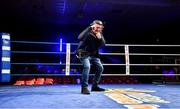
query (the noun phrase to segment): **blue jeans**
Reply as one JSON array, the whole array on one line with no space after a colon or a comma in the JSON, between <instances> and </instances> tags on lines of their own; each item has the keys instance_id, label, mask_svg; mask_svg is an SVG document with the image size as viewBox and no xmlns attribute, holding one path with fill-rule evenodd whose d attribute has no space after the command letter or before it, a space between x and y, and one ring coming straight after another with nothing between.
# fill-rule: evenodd
<instances>
[{"instance_id":1,"label":"blue jeans","mask_svg":"<svg viewBox=\"0 0 180 109\"><path fill-rule=\"evenodd\" d=\"M92 56L89 56L85 57L80 59L80 60L83 65L82 77L81 82L81 86L84 87L88 87L89 73L90 73L91 63L94 67L95 66L96 69L94 73L95 73L93 80L93 86L99 85L98 84L100 80L101 76L101 75L104 69L102 64L101 63L100 59L96 57Z\"/></svg>"}]
</instances>

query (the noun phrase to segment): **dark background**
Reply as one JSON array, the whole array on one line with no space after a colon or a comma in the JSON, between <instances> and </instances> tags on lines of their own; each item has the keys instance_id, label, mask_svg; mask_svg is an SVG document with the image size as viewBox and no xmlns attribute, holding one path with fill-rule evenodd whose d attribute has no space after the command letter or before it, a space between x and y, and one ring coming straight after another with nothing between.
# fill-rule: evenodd
<instances>
[{"instance_id":1,"label":"dark background","mask_svg":"<svg viewBox=\"0 0 180 109\"><path fill-rule=\"evenodd\" d=\"M74 42L78 42L77 38L78 34L90 24L93 20L97 19L102 20L105 24L104 35L107 42L111 44L115 43L122 44L179 44L179 40L180 32L179 30L180 26L180 0L113 0L0 0L0 31L10 33L12 41L36 41L59 42L59 38L63 38L63 41L72 43ZM32 55L12 54L12 62L51 62L58 63L60 59L59 55L47 55L49 56L41 55ZM20 45L12 43L12 51L59 51L58 46L38 46L38 47L34 44L28 44ZM132 57L131 63L174 63L174 59L179 57L172 58L167 57L144 57L143 60L141 56L134 59ZM104 62L113 63L124 63L124 57L102 57ZM178 48L165 50L167 49L156 48L153 52L175 53L180 52ZM152 73L152 69L146 68L144 67L135 69L133 73L137 70L137 73L143 73L149 71ZM152 50L152 49L141 48L133 50L136 52L152 52ZM110 53L111 52L124 52L121 47L120 51L111 49ZM79 61L74 58L73 62ZM159 68L158 71L162 72L162 69ZM143 71L139 71L136 69L143 69ZM116 69L120 68L116 68L115 72L120 72Z\"/></svg>"},{"instance_id":2,"label":"dark background","mask_svg":"<svg viewBox=\"0 0 180 109\"><path fill-rule=\"evenodd\" d=\"M179 30L180 18L180 4L179 0L115 0L0 0L0 31L5 32L10 32L13 40L39 40L56 41L59 35L63 35L66 39L67 42L77 42L77 35L95 19L99 19L105 22L105 26L104 33L107 43L125 43L146 44L148 43L153 44L157 43L164 44L178 44L179 42L178 38L180 34Z\"/></svg>"}]
</instances>

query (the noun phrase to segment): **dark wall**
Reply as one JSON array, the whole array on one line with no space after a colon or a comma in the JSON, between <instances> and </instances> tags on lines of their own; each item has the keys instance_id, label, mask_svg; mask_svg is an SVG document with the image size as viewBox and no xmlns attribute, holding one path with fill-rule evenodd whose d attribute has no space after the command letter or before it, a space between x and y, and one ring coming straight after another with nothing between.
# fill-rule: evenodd
<instances>
[{"instance_id":1,"label":"dark wall","mask_svg":"<svg viewBox=\"0 0 180 109\"><path fill-rule=\"evenodd\" d=\"M158 25L154 27L138 28L129 28L127 27L121 28L117 25L115 25L107 23L104 30L104 35L107 41L107 43L111 43L134 44L177 44L179 43L178 38L180 34L179 30L179 26L180 22L177 20L178 21L168 22L166 24ZM60 35L61 37L65 37L67 43L68 42L77 42L77 37L80 32L88 26L89 25L47 25L43 24L45 25L25 25L21 26L13 27L8 30L8 28L5 29L5 31L10 32L12 37L12 40L22 40L47 41L52 41L57 42L55 41L59 39Z\"/></svg>"}]
</instances>

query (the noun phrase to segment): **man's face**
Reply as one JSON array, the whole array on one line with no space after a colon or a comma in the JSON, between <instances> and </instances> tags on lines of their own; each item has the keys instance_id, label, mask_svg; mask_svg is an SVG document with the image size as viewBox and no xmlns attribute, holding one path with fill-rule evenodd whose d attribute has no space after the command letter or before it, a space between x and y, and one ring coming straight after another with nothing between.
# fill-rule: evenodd
<instances>
[{"instance_id":1,"label":"man's face","mask_svg":"<svg viewBox=\"0 0 180 109\"><path fill-rule=\"evenodd\" d=\"M103 28L103 26L98 24L94 24L93 26L92 24L92 28L93 32L98 33L98 32L102 32Z\"/></svg>"}]
</instances>

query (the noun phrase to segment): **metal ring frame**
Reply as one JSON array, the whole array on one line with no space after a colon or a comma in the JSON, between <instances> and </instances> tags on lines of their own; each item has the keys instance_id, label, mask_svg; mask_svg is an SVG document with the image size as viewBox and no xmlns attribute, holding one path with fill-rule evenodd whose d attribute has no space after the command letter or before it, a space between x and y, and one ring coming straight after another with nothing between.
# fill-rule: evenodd
<instances>
[{"instance_id":1,"label":"metal ring frame","mask_svg":"<svg viewBox=\"0 0 180 109\"><path fill-rule=\"evenodd\" d=\"M125 51L125 53L100 53L100 55L112 55L112 56L116 55L116 56L120 55L124 55L125 57L125 64L104 64L102 65L109 66L125 66L126 68L126 74L103 74L103 76L166 76L168 75L179 76L180 74L130 74L130 66L180 66L180 64L130 64L129 57L129 56L133 55L131 56L180 56L180 54L163 54L143 53L129 53L129 47L180 47L180 45L149 45L131 44L106 44L106 46L113 47L124 47ZM64 45L69 45L69 50L66 48L66 52L46 52L32 51L11 51L11 53L18 53L25 54L23 53L30 54L66 54L66 63L15 63L11 63L11 65L62 65L66 66L66 75L70 75L69 74L67 70L69 70L71 65L78 66L83 64L75 63L71 63L67 64L68 60L67 62L68 58L70 63L70 55L75 53L70 52L70 45L71 46L76 46L79 44L75 43L62 43ZM16 43L23 44L21 43L32 44L43 44L58 45L61 43L50 42L41 42L23 41L11 41L11 43ZM10 74L13 76L20 76L24 75L25 76L29 76L33 75L34 76L42 76L40 75L49 76L66 76L63 74ZM71 74L71 76L80 76L80 74ZM68 53L67 52L68 51L69 51Z\"/></svg>"}]
</instances>

